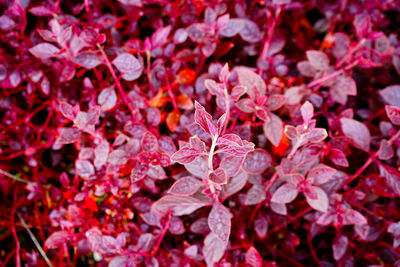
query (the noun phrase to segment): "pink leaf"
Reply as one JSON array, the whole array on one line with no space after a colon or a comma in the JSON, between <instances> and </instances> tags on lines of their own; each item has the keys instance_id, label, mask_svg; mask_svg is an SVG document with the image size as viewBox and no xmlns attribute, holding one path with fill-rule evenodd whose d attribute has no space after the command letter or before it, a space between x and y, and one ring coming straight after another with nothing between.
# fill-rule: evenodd
<instances>
[{"instance_id":1,"label":"pink leaf","mask_svg":"<svg viewBox=\"0 0 400 267\"><path fill-rule=\"evenodd\" d=\"M242 99L237 102L236 105L240 110L246 113L251 113L255 111L256 107L255 103L250 99L248 98L244 98L246 99Z\"/></svg>"},{"instance_id":2,"label":"pink leaf","mask_svg":"<svg viewBox=\"0 0 400 267\"><path fill-rule=\"evenodd\" d=\"M264 172L268 167L272 166L272 158L269 153L265 150L260 148L258 148L253 151L248 153L247 154L245 160L242 166L245 171L249 173L256 174L260 174Z\"/></svg>"},{"instance_id":3,"label":"pink leaf","mask_svg":"<svg viewBox=\"0 0 400 267\"><path fill-rule=\"evenodd\" d=\"M352 119L346 118L341 118L340 121L343 133L349 138L356 147L364 151L369 152L370 147L371 137L370 133L367 127L362 123L358 121Z\"/></svg>"},{"instance_id":4,"label":"pink leaf","mask_svg":"<svg viewBox=\"0 0 400 267\"><path fill-rule=\"evenodd\" d=\"M244 161L244 157L239 157L231 155L226 157L221 161L219 168L223 169L225 171L226 175L228 178L233 176L237 174L239 171Z\"/></svg>"},{"instance_id":5,"label":"pink leaf","mask_svg":"<svg viewBox=\"0 0 400 267\"><path fill-rule=\"evenodd\" d=\"M392 123L392 124L396 125L400 125L400 108L395 106L390 105L386 105L385 107L386 113L388 117Z\"/></svg>"},{"instance_id":6,"label":"pink leaf","mask_svg":"<svg viewBox=\"0 0 400 267\"><path fill-rule=\"evenodd\" d=\"M383 90L379 91L380 96L381 95L385 102L393 106L399 107L400 109L400 85L396 84L397 85L391 85L384 88Z\"/></svg>"},{"instance_id":7,"label":"pink leaf","mask_svg":"<svg viewBox=\"0 0 400 267\"><path fill-rule=\"evenodd\" d=\"M315 76L317 72L315 68L311 65L309 61L303 60L305 61L302 61L298 62L296 66L299 71L301 75L308 77L313 77Z\"/></svg>"},{"instance_id":8,"label":"pink leaf","mask_svg":"<svg viewBox=\"0 0 400 267\"><path fill-rule=\"evenodd\" d=\"M312 119L314 112L314 108L312 104L308 101L307 101L300 107L302 117L304 122L304 124L308 124L311 119Z\"/></svg>"},{"instance_id":9,"label":"pink leaf","mask_svg":"<svg viewBox=\"0 0 400 267\"><path fill-rule=\"evenodd\" d=\"M161 46L165 44L167 40L169 34L171 30L171 25L165 27L159 28L153 33L151 37L151 41L152 47L153 49Z\"/></svg>"},{"instance_id":10,"label":"pink leaf","mask_svg":"<svg viewBox=\"0 0 400 267\"><path fill-rule=\"evenodd\" d=\"M82 160L78 159L75 163L76 169L79 175L84 178L87 178L93 175L95 172L94 168L91 162L87 160Z\"/></svg>"},{"instance_id":11,"label":"pink leaf","mask_svg":"<svg viewBox=\"0 0 400 267\"><path fill-rule=\"evenodd\" d=\"M224 92L223 90L217 82L211 79L205 79L204 83L206 88L207 88L210 93L210 94L219 96L224 97Z\"/></svg>"},{"instance_id":12,"label":"pink leaf","mask_svg":"<svg viewBox=\"0 0 400 267\"><path fill-rule=\"evenodd\" d=\"M92 52L82 52L80 53L72 59L73 62L87 69L92 69L96 67L102 63L101 59L96 53Z\"/></svg>"},{"instance_id":13,"label":"pink leaf","mask_svg":"<svg viewBox=\"0 0 400 267\"><path fill-rule=\"evenodd\" d=\"M107 162L108 154L110 150L110 146L107 140L103 139L96 147L94 151L95 157L94 164L96 168L100 168L101 167Z\"/></svg>"},{"instance_id":14,"label":"pink leaf","mask_svg":"<svg viewBox=\"0 0 400 267\"><path fill-rule=\"evenodd\" d=\"M329 66L329 60L328 56L324 53L320 51L313 50L309 50L305 52L308 60L313 67L318 70L323 71L327 70Z\"/></svg>"},{"instance_id":15,"label":"pink leaf","mask_svg":"<svg viewBox=\"0 0 400 267\"><path fill-rule=\"evenodd\" d=\"M153 204L153 208L158 212L162 214L167 214L170 209L174 216L178 216L187 215L192 213L196 210L206 205L207 203L195 198L187 196L182 196L168 195L163 197L157 201Z\"/></svg>"},{"instance_id":16,"label":"pink leaf","mask_svg":"<svg viewBox=\"0 0 400 267\"><path fill-rule=\"evenodd\" d=\"M221 70L219 74L219 79L221 83L227 83L229 78L230 74L228 63L225 63L225 64Z\"/></svg>"},{"instance_id":17,"label":"pink leaf","mask_svg":"<svg viewBox=\"0 0 400 267\"><path fill-rule=\"evenodd\" d=\"M227 181L229 183L223 186L224 192L224 196L225 198L237 193L238 192L246 185L248 176L246 172L244 171L239 171L237 174Z\"/></svg>"},{"instance_id":18,"label":"pink leaf","mask_svg":"<svg viewBox=\"0 0 400 267\"><path fill-rule=\"evenodd\" d=\"M114 165L120 165L124 164L128 161L128 157L125 151L120 149L118 149L111 152L108 157L108 162Z\"/></svg>"},{"instance_id":19,"label":"pink leaf","mask_svg":"<svg viewBox=\"0 0 400 267\"><path fill-rule=\"evenodd\" d=\"M264 239L266 237L268 229L268 221L266 217L262 215L259 215L254 221L254 229L257 235L260 239Z\"/></svg>"},{"instance_id":20,"label":"pink leaf","mask_svg":"<svg viewBox=\"0 0 400 267\"><path fill-rule=\"evenodd\" d=\"M269 120L264 121L264 123L263 127L264 133L268 140L276 147L278 146L282 138L283 132L283 123L280 117L270 112L269 116Z\"/></svg>"},{"instance_id":21,"label":"pink leaf","mask_svg":"<svg viewBox=\"0 0 400 267\"><path fill-rule=\"evenodd\" d=\"M183 165L193 162L199 155L200 153L199 151L193 148L183 147L185 148L183 148L176 152L171 156L171 160L179 163Z\"/></svg>"},{"instance_id":22,"label":"pink leaf","mask_svg":"<svg viewBox=\"0 0 400 267\"><path fill-rule=\"evenodd\" d=\"M111 87L110 87L102 90L98 96L97 101L100 106L102 111L106 111L110 110L114 108L117 102L117 96L115 90Z\"/></svg>"},{"instance_id":23,"label":"pink leaf","mask_svg":"<svg viewBox=\"0 0 400 267\"><path fill-rule=\"evenodd\" d=\"M260 95L265 95L266 91L266 84L265 82L260 76L250 69L245 67L236 67L234 69L237 74L238 80L240 85L244 86L246 90L246 93L253 99L257 98L256 97L256 93L254 89L253 90L254 87L259 91Z\"/></svg>"},{"instance_id":24,"label":"pink leaf","mask_svg":"<svg viewBox=\"0 0 400 267\"><path fill-rule=\"evenodd\" d=\"M148 132L145 133L142 138L142 143L141 145L144 151L147 151L151 153L158 151L158 141L156 136L152 133L148 131Z\"/></svg>"},{"instance_id":25,"label":"pink leaf","mask_svg":"<svg viewBox=\"0 0 400 267\"><path fill-rule=\"evenodd\" d=\"M331 177L336 173L336 169L326 166L322 166L324 167L316 167L312 169L308 172L307 179L311 178L314 180L314 184L322 184L328 182Z\"/></svg>"},{"instance_id":26,"label":"pink leaf","mask_svg":"<svg viewBox=\"0 0 400 267\"><path fill-rule=\"evenodd\" d=\"M384 179L384 183L387 188L394 198L400 196L400 174L395 168L386 165L380 164L379 166L379 170L380 176Z\"/></svg>"},{"instance_id":27,"label":"pink leaf","mask_svg":"<svg viewBox=\"0 0 400 267\"><path fill-rule=\"evenodd\" d=\"M240 37L245 41L249 42L250 43L256 43L262 40L262 35L260 30L257 24L254 22L250 20L246 20L243 27L242 28L239 33Z\"/></svg>"},{"instance_id":28,"label":"pink leaf","mask_svg":"<svg viewBox=\"0 0 400 267\"><path fill-rule=\"evenodd\" d=\"M337 234L334 239L332 245L333 252L333 256L336 261L340 260L344 255L347 250L348 244L348 237L342 234Z\"/></svg>"},{"instance_id":29,"label":"pink leaf","mask_svg":"<svg viewBox=\"0 0 400 267\"><path fill-rule=\"evenodd\" d=\"M28 11L34 15L39 17L52 16L54 12L49 7L43 6L35 6L31 8Z\"/></svg>"},{"instance_id":30,"label":"pink leaf","mask_svg":"<svg viewBox=\"0 0 400 267\"><path fill-rule=\"evenodd\" d=\"M334 84L330 87L330 95L332 96L333 100L343 105L345 105L347 101L347 96L349 95L353 96L357 95L357 89L355 81L351 77L345 76L341 76L336 79Z\"/></svg>"},{"instance_id":31,"label":"pink leaf","mask_svg":"<svg viewBox=\"0 0 400 267\"><path fill-rule=\"evenodd\" d=\"M380 144L379 150L378 151L378 155L379 159L383 160L387 160L393 157L394 155L393 147L392 146L386 139L383 139Z\"/></svg>"},{"instance_id":32,"label":"pink leaf","mask_svg":"<svg viewBox=\"0 0 400 267\"><path fill-rule=\"evenodd\" d=\"M213 125L212 118L210 114L206 112L205 108L199 103L196 100L195 103L195 120L198 125L202 127L204 131L205 131L212 136L214 136L216 132L215 126Z\"/></svg>"},{"instance_id":33,"label":"pink leaf","mask_svg":"<svg viewBox=\"0 0 400 267\"><path fill-rule=\"evenodd\" d=\"M326 193L323 189L320 188L315 186L316 187L312 187L315 191L316 189L317 195L318 197L315 199L313 199L309 197L306 195L306 199L308 203L313 209L323 212L327 212L329 205L329 201L328 197Z\"/></svg>"},{"instance_id":34,"label":"pink leaf","mask_svg":"<svg viewBox=\"0 0 400 267\"><path fill-rule=\"evenodd\" d=\"M229 19L229 20L227 23L219 32L222 36L227 37L232 37L239 33L244 26L246 20L237 18L231 18L233 19Z\"/></svg>"},{"instance_id":35,"label":"pink leaf","mask_svg":"<svg viewBox=\"0 0 400 267\"><path fill-rule=\"evenodd\" d=\"M67 232L65 231L56 231L58 232L53 232L46 240L44 246L48 248L49 249L55 249L63 245L71 239L71 235Z\"/></svg>"},{"instance_id":36,"label":"pink leaf","mask_svg":"<svg viewBox=\"0 0 400 267\"><path fill-rule=\"evenodd\" d=\"M143 179L145 177L149 170L149 166L142 163L137 162L135 166L132 170L130 175L130 179L132 184Z\"/></svg>"},{"instance_id":37,"label":"pink leaf","mask_svg":"<svg viewBox=\"0 0 400 267\"><path fill-rule=\"evenodd\" d=\"M59 138L57 139L57 143L60 144L70 144L76 142L78 139L79 141L80 135L81 133L79 129L68 127L70 128L60 128L59 131Z\"/></svg>"},{"instance_id":38,"label":"pink leaf","mask_svg":"<svg viewBox=\"0 0 400 267\"><path fill-rule=\"evenodd\" d=\"M254 184L249 190L246 195L244 201L244 205L255 205L261 202L266 198L266 194L264 186L258 184Z\"/></svg>"},{"instance_id":39,"label":"pink leaf","mask_svg":"<svg viewBox=\"0 0 400 267\"><path fill-rule=\"evenodd\" d=\"M223 257L227 244L220 239L212 232L206 236L206 237L204 241L203 254L205 261L206 261L207 267L214 267L215 263L219 262L222 257Z\"/></svg>"},{"instance_id":40,"label":"pink leaf","mask_svg":"<svg viewBox=\"0 0 400 267\"><path fill-rule=\"evenodd\" d=\"M212 232L222 241L226 244L228 243L231 229L231 214L227 208L220 203L216 201L214 203L210 213L209 212L208 220L208 224Z\"/></svg>"},{"instance_id":41,"label":"pink leaf","mask_svg":"<svg viewBox=\"0 0 400 267\"><path fill-rule=\"evenodd\" d=\"M346 167L350 166L349 165L349 163L347 159L345 154L340 150L336 149L331 149L330 153L329 154L329 159L335 164L339 166Z\"/></svg>"},{"instance_id":42,"label":"pink leaf","mask_svg":"<svg viewBox=\"0 0 400 267\"><path fill-rule=\"evenodd\" d=\"M209 179L213 182L219 184L226 184L227 182L227 177L224 170L222 168L218 168L209 175Z\"/></svg>"},{"instance_id":43,"label":"pink leaf","mask_svg":"<svg viewBox=\"0 0 400 267\"><path fill-rule=\"evenodd\" d=\"M296 187L292 184L286 183L277 189L272 196L271 201L271 202L282 203L289 203L293 201L297 196L298 195L298 191Z\"/></svg>"},{"instance_id":44,"label":"pink leaf","mask_svg":"<svg viewBox=\"0 0 400 267\"><path fill-rule=\"evenodd\" d=\"M142 68L142 67L141 63L137 60L137 58L132 55L128 53L122 53L118 55L112 62L117 68L120 72L124 73L128 73L133 72L137 70Z\"/></svg>"},{"instance_id":45,"label":"pink leaf","mask_svg":"<svg viewBox=\"0 0 400 267\"><path fill-rule=\"evenodd\" d=\"M284 105L286 101L286 97L282 95L281 95L278 94L270 96L267 100L266 105L269 111L274 111L280 108Z\"/></svg>"},{"instance_id":46,"label":"pink leaf","mask_svg":"<svg viewBox=\"0 0 400 267\"><path fill-rule=\"evenodd\" d=\"M171 194L175 195L188 196L193 194L199 189L202 184L199 180L191 176L187 176L185 177L179 178L171 187L168 192Z\"/></svg>"},{"instance_id":47,"label":"pink leaf","mask_svg":"<svg viewBox=\"0 0 400 267\"><path fill-rule=\"evenodd\" d=\"M342 215L343 221L343 225L366 225L367 223L367 219L359 212L352 209L347 209Z\"/></svg>"},{"instance_id":48,"label":"pink leaf","mask_svg":"<svg viewBox=\"0 0 400 267\"><path fill-rule=\"evenodd\" d=\"M29 49L30 53L34 55L36 57L40 59L47 59L55 56L60 50L60 49L53 45L49 43L41 43Z\"/></svg>"},{"instance_id":49,"label":"pink leaf","mask_svg":"<svg viewBox=\"0 0 400 267\"><path fill-rule=\"evenodd\" d=\"M252 245L247 251L245 256L245 260L246 264L252 267L262 267L263 265L263 260L257 250Z\"/></svg>"}]
</instances>

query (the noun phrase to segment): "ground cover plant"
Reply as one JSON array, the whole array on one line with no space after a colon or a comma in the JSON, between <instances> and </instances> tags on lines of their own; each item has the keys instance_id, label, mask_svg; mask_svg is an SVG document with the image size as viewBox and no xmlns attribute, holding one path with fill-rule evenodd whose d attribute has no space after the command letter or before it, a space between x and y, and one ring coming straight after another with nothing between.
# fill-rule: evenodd
<instances>
[{"instance_id":1,"label":"ground cover plant","mask_svg":"<svg viewBox=\"0 0 400 267\"><path fill-rule=\"evenodd\" d=\"M0 189L0 266L288 266L400 266L400 31L400 4L393 0L293 1L289 0L227 1L109 0L59 1L10 0L0 2Z\"/></svg>"}]
</instances>

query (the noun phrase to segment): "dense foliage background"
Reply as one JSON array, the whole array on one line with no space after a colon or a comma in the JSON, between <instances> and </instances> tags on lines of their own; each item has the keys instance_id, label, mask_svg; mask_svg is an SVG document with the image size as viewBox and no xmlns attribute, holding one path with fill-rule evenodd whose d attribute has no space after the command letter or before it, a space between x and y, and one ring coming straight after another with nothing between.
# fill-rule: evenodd
<instances>
[{"instance_id":1,"label":"dense foliage background","mask_svg":"<svg viewBox=\"0 0 400 267\"><path fill-rule=\"evenodd\" d=\"M227 1L109 0L59 1L1 0L0 5L0 189L0 266L368 266L400 266L400 129L400 2L393 0L293 1L289 0Z\"/></svg>"}]
</instances>

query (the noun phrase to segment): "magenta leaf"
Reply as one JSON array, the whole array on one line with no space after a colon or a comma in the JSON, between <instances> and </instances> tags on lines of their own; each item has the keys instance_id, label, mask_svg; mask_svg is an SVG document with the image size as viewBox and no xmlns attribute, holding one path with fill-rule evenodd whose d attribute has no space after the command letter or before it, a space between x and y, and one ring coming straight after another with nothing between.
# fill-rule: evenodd
<instances>
[{"instance_id":1,"label":"magenta leaf","mask_svg":"<svg viewBox=\"0 0 400 267\"><path fill-rule=\"evenodd\" d=\"M386 113L388 117L392 123L392 124L396 125L400 125L400 108L395 106L390 105L386 105L385 107Z\"/></svg>"},{"instance_id":2,"label":"magenta leaf","mask_svg":"<svg viewBox=\"0 0 400 267\"><path fill-rule=\"evenodd\" d=\"M192 176L187 176L185 177L179 178L171 187L168 192L173 195L188 196L194 194L200 187L203 183L194 177Z\"/></svg>"},{"instance_id":3,"label":"magenta leaf","mask_svg":"<svg viewBox=\"0 0 400 267\"><path fill-rule=\"evenodd\" d=\"M171 160L179 163L183 165L193 162L200 154L200 153L197 149L185 147L176 152L171 156Z\"/></svg>"},{"instance_id":4,"label":"magenta leaf","mask_svg":"<svg viewBox=\"0 0 400 267\"><path fill-rule=\"evenodd\" d=\"M352 209L348 209L342 214L343 222L344 225L365 225L367 224L367 220L361 213L357 211Z\"/></svg>"},{"instance_id":5,"label":"magenta leaf","mask_svg":"<svg viewBox=\"0 0 400 267\"><path fill-rule=\"evenodd\" d=\"M313 67L318 70L323 71L327 70L329 66L329 60L328 56L324 53L320 51L313 50L309 50L305 52L308 60L312 66Z\"/></svg>"},{"instance_id":6,"label":"magenta leaf","mask_svg":"<svg viewBox=\"0 0 400 267\"><path fill-rule=\"evenodd\" d=\"M228 179L228 183L227 184L223 186L224 192L224 196L227 197L228 197L235 194L241 190L242 189L243 189L247 182L248 175L247 174L245 171L239 171L237 174L230 179Z\"/></svg>"},{"instance_id":7,"label":"magenta leaf","mask_svg":"<svg viewBox=\"0 0 400 267\"><path fill-rule=\"evenodd\" d=\"M255 205L261 202L266 198L266 194L264 186L258 184L254 184L249 190L246 195L244 201L244 205Z\"/></svg>"},{"instance_id":8,"label":"magenta leaf","mask_svg":"<svg viewBox=\"0 0 400 267\"><path fill-rule=\"evenodd\" d=\"M386 87L380 91L379 92L385 102L393 106L400 108L400 85L396 85L391 85Z\"/></svg>"},{"instance_id":9,"label":"magenta leaf","mask_svg":"<svg viewBox=\"0 0 400 267\"><path fill-rule=\"evenodd\" d=\"M215 201L211 210L208 217L208 224L211 230L224 244L228 243L231 230L231 216L232 216L228 209L220 203L216 201Z\"/></svg>"},{"instance_id":10,"label":"magenta leaf","mask_svg":"<svg viewBox=\"0 0 400 267\"><path fill-rule=\"evenodd\" d=\"M167 214L170 209L174 216L178 216L187 215L192 213L196 210L208 204L194 197L184 196L167 195L163 197L157 201L153 204L153 208L158 212L163 215Z\"/></svg>"},{"instance_id":11,"label":"magenta leaf","mask_svg":"<svg viewBox=\"0 0 400 267\"><path fill-rule=\"evenodd\" d=\"M286 97L282 95L281 95L278 94L270 96L267 100L266 105L269 111L274 111L280 108L284 105L286 101Z\"/></svg>"},{"instance_id":12,"label":"magenta leaf","mask_svg":"<svg viewBox=\"0 0 400 267\"><path fill-rule=\"evenodd\" d=\"M351 140L355 147L356 147L366 152L368 152L370 149L371 136L368 128L362 123L358 121L352 119L346 118L341 118L340 121L343 133Z\"/></svg>"},{"instance_id":13,"label":"magenta leaf","mask_svg":"<svg viewBox=\"0 0 400 267\"><path fill-rule=\"evenodd\" d=\"M327 195L325 191L322 189L318 187L314 186L312 190L316 190L317 196L317 198L316 199L310 198L310 197L306 195L306 199L308 203L313 209L323 212L327 212L329 205L329 200Z\"/></svg>"},{"instance_id":14,"label":"magenta leaf","mask_svg":"<svg viewBox=\"0 0 400 267\"><path fill-rule=\"evenodd\" d=\"M347 101L347 96L353 96L357 95L357 89L355 81L351 77L345 76L341 76L336 79L334 84L330 87L330 95L332 96L333 100L343 105L345 105Z\"/></svg>"},{"instance_id":15,"label":"magenta leaf","mask_svg":"<svg viewBox=\"0 0 400 267\"><path fill-rule=\"evenodd\" d=\"M96 168L100 168L101 167L107 162L108 156L110 150L110 146L107 140L103 139L96 147L94 151L95 156L94 165Z\"/></svg>"},{"instance_id":16,"label":"magenta leaf","mask_svg":"<svg viewBox=\"0 0 400 267\"><path fill-rule=\"evenodd\" d=\"M247 250L245 257L245 261L247 265L254 267L262 267L263 265L263 260L259 253L258 253L257 249L252 246Z\"/></svg>"},{"instance_id":17,"label":"magenta leaf","mask_svg":"<svg viewBox=\"0 0 400 267\"><path fill-rule=\"evenodd\" d=\"M195 102L195 120L198 125L205 131L212 136L214 136L216 132L216 129L214 125L213 126L212 118L210 114L206 112L205 108L199 103L196 100Z\"/></svg>"},{"instance_id":18,"label":"magenta leaf","mask_svg":"<svg viewBox=\"0 0 400 267\"><path fill-rule=\"evenodd\" d=\"M256 174L260 174L264 172L268 167L272 166L272 158L269 153L265 150L260 148L258 148L253 151L248 153L247 154L245 160L242 166L245 171L249 173Z\"/></svg>"},{"instance_id":19,"label":"magenta leaf","mask_svg":"<svg viewBox=\"0 0 400 267\"><path fill-rule=\"evenodd\" d=\"M298 195L298 191L296 187L292 184L286 183L277 189L272 196L271 201L271 202L280 203L289 203L293 201L297 196Z\"/></svg>"},{"instance_id":20,"label":"magenta leaf","mask_svg":"<svg viewBox=\"0 0 400 267\"><path fill-rule=\"evenodd\" d=\"M219 168L217 169L211 173L210 172L209 179L213 182L219 184L226 184L227 182L227 177L225 171L221 168Z\"/></svg>"},{"instance_id":21,"label":"magenta leaf","mask_svg":"<svg viewBox=\"0 0 400 267\"><path fill-rule=\"evenodd\" d=\"M47 59L56 56L60 49L53 45L49 43L41 43L29 49L29 52L36 57L40 59Z\"/></svg>"},{"instance_id":22,"label":"magenta leaf","mask_svg":"<svg viewBox=\"0 0 400 267\"><path fill-rule=\"evenodd\" d=\"M301 107L300 109L301 113L304 123L304 124L308 124L311 120L314 114L314 108L312 104L308 101L306 101Z\"/></svg>"},{"instance_id":23,"label":"magenta leaf","mask_svg":"<svg viewBox=\"0 0 400 267\"><path fill-rule=\"evenodd\" d=\"M57 232L53 232L46 240L44 246L48 248L49 249L55 249L60 247L69 241L73 237L68 232L64 231L55 231Z\"/></svg>"},{"instance_id":24,"label":"magenta leaf","mask_svg":"<svg viewBox=\"0 0 400 267\"><path fill-rule=\"evenodd\" d=\"M280 117L272 113L269 113L269 120L264 121L264 123L263 127L264 133L268 140L276 147L278 146L282 138L283 132L283 123Z\"/></svg>"},{"instance_id":25,"label":"magenta leaf","mask_svg":"<svg viewBox=\"0 0 400 267\"><path fill-rule=\"evenodd\" d=\"M340 260L344 255L347 250L348 244L348 239L346 235L341 234L337 234L334 239L332 244L333 256L336 261Z\"/></svg>"},{"instance_id":26,"label":"magenta leaf","mask_svg":"<svg viewBox=\"0 0 400 267\"><path fill-rule=\"evenodd\" d=\"M223 256L224 255L227 244L217 237L217 235L212 232L206 236L206 237L204 241L203 254L205 260L207 264L207 267L214 267L215 263L219 262Z\"/></svg>"},{"instance_id":27,"label":"magenta leaf","mask_svg":"<svg viewBox=\"0 0 400 267\"><path fill-rule=\"evenodd\" d=\"M96 53L92 52L82 52L73 58L73 62L87 69L92 69L96 67L102 63L101 59Z\"/></svg>"},{"instance_id":28,"label":"magenta leaf","mask_svg":"<svg viewBox=\"0 0 400 267\"><path fill-rule=\"evenodd\" d=\"M237 18L231 18L233 19L229 19L229 20L227 23L219 32L222 36L227 37L232 37L239 33L244 26L245 22L245 20Z\"/></svg>"},{"instance_id":29,"label":"magenta leaf","mask_svg":"<svg viewBox=\"0 0 400 267\"><path fill-rule=\"evenodd\" d=\"M329 159L335 164L339 166L346 167L350 166L349 165L349 163L346 157L346 156L341 150L337 149L331 149L330 153L329 154Z\"/></svg>"},{"instance_id":30,"label":"magenta leaf","mask_svg":"<svg viewBox=\"0 0 400 267\"><path fill-rule=\"evenodd\" d=\"M400 173L394 168L390 166L382 164L380 164L379 167L379 173L383 180L385 186L393 197L398 196L400 196Z\"/></svg>"},{"instance_id":31,"label":"magenta leaf","mask_svg":"<svg viewBox=\"0 0 400 267\"><path fill-rule=\"evenodd\" d=\"M298 62L296 66L299 71L301 75L308 77L313 77L315 76L317 72L315 68L311 65L309 61L306 60Z\"/></svg>"},{"instance_id":32,"label":"magenta leaf","mask_svg":"<svg viewBox=\"0 0 400 267\"><path fill-rule=\"evenodd\" d=\"M237 102L236 105L240 110L246 113L250 113L254 112L256 107L254 101L248 98L244 99L242 99Z\"/></svg>"},{"instance_id":33,"label":"magenta leaf","mask_svg":"<svg viewBox=\"0 0 400 267\"><path fill-rule=\"evenodd\" d=\"M115 91L111 86L110 88L106 88L102 90L98 96L97 101L97 103L101 106L101 110L103 111L107 111L113 109L115 106L117 102L117 96Z\"/></svg>"},{"instance_id":34,"label":"magenta leaf","mask_svg":"<svg viewBox=\"0 0 400 267\"><path fill-rule=\"evenodd\" d=\"M262 35L260 30L257 24L254 22L250 20L246 20L243 27L241 29L239 33L240 37L244 40L250 43L256 43L262 40Z\"/></svg>"}]
</instances>

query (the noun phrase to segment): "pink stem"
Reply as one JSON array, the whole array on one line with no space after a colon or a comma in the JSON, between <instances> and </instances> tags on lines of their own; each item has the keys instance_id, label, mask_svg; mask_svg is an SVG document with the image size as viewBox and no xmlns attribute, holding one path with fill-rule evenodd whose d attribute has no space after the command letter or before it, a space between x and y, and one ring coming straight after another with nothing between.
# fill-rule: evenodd
<instances>
[{"instance_id":1,"label":"pink stem","mask_svg":"<svg viewBox=\"0 0 400 267\"><path fill-rule=\"evenodd\" d=\"M159 239L158 239L157 243L154 248L152 253L150 254L153 256L155 256L161 244L162 240L163 240L168 229L170 225L170 222L172 214L171 211L169 211L167 216L167 220L165 224L162 232Z\"/></svg>"}]
</instances>

